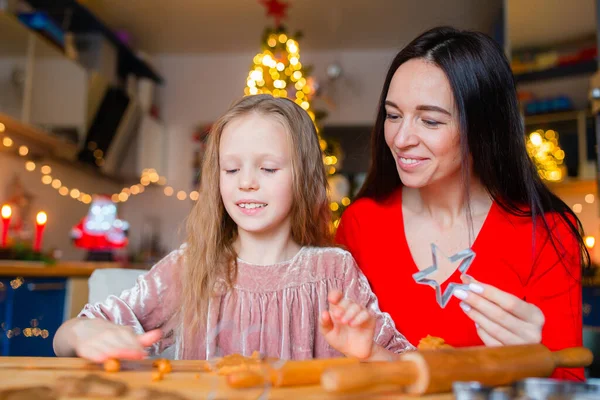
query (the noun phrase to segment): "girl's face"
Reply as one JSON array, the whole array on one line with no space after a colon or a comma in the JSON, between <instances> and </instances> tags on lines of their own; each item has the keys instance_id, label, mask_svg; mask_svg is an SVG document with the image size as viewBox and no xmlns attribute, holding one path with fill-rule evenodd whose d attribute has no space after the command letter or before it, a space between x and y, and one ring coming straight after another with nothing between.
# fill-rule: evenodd
<instances>
[{"instance_id":1,"label":"girl's face","mask_svg":"<svg viewBox=\"0 0 600 400\"><path fill-rule=\"evenodd\" d=\"M412 59L401 65L395 73L390 84L385 104L386 118L384 128L385 140L394 157L398 173L403 184L408 187L421 188L456 175L461 170L461 155L458 117L454 104L454 99L450 85L443 71L433 64L421 59Z\"/></svg>"},{"instance_id":2,"label":"girl's face","mask_svg":"<svg viewBox=\"0 0 600 400\"><path fill-rule=\"evenodd\" d=\"M220 183L221 197L227 212L237 225L239 232L264 235L288 235L291 229L290 219L293 197L293 179L290 142L286 130L276 119L255 113L250 113L230 121L223 129L219 149Z\"/></svg>"}]
</instances>

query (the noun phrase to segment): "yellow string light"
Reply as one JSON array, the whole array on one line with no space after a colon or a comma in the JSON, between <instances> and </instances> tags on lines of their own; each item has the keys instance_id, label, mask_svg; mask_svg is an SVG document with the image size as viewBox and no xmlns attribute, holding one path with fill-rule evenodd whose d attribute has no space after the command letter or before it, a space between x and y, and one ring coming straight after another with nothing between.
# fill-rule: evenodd
<instances>
[{"instance_id":1,"label":"yellow string light","mask_svg":"<svg viewBox=\"0 0 600 400\"><path fill-rule=\"evenodd\" d=\"M70 193L70 196L74 199L80 198L79 197L81 193L78 189L72 189Z\"/></svg>"},{"instance_id":2,"label":"yellow string light","mask_svg":"<svg viewBox=\"0 0 600 400\"><path fill-rule=\"evenodd\" d=\"M151 184L155 184L163 186L167 184L167 177L161 176L154 168L148 168L143 170L140 180L140 183L122 188L118 193L114 193L110 196L113 202L124 202L135 196L145 192L145 187ZM52 172L52 167L45 163L40 169L42 183L46 185L50 185L62 196L67 196L85 204L90 204L93 196L74 187L70 189L59 179L50 175ZM96 143L90 142L88 145L88 149L93 152L97 164L104 162L102 150L98 149ZM198 191L191 191L189 194L185 191L181 190L177 192L177 199L184 200L189 198L193 201L197 201L199 197ZM22 157L26 157L30 152L29 148L25 145L20 145L17 150L17 154ZM24 166L27 171L32 172L38 167L33 160L26 160ZM14 141L6 135L2 140L2 144L6 147L13 147ZM172 187L168 186L164 190L165 196L171 196L176 192ZM0 122L0 132L5 131L5 125Z\"/></svg>"},{"instance_id":3,"label":"yellow string light","mask_svg":"<svg viewBox=\"0 0 600 400\"><path fill-rule=\"evenodd\" d=\"M563 163L565 155L564 151L559 147L558 140L558 134L552 130L545 131L541 130L537 130L529 134L526 145L527 152L536 165L537 171L541 178L547 181L559 182L563 180L564 176L564 167Z\"/></svg>"}]
</instances>

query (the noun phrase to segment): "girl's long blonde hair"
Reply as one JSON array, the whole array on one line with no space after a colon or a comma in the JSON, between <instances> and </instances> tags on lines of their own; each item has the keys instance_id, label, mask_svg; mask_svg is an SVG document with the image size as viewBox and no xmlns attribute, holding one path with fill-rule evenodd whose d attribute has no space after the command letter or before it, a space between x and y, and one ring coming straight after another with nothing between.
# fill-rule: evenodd
<instances>
[{"instance_id":1,"label":"girl's long blonde hair","mask_svg":"<svg viewBox=\"0 0 600 400\"><path fill-rule=\"evenodd\" d=\"M185 250L185 265L182 277L183 292L181 298L182 311L185 324L194 331L205 325L209 300L215 293L215 285L220 278L224 279L229 290L235 281L237 273L237 255L232 245L237 236L237 226L225 210L220 193L219 145L222 133L226 125L236 118L255 113L274 120L282 124L289 136L291 145L294 201L291 211L291 234L294 241L300 245L327 246L333 242L330 227L331 217L327 193L327 181L318 136L314 125L308 114L291 100L265 95L246 96L235 103L213 126L210 132L203 164L199 198L187 220L187 246Z\"/></svg>"}]
</instances>

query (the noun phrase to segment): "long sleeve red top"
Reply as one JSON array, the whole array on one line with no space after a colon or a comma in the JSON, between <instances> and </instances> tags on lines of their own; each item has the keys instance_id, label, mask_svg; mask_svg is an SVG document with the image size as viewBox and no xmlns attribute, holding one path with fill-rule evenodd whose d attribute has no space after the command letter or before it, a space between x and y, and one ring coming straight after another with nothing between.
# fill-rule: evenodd
<instances>
[{"instance_id":1,"label":"long sleeve red top","mask_svg":"<svg viewBox=\"0 0 600 400\"><path fill-rule=\"evenodd\" d=\"M495 201L472 247L476 256L467 273L478 281L497 287L539 307L546 317L542 333L542 343L552 350L582 345L582 320L581 265L578 243L565 223L554 214L546 216L556 240L558 251L553 247L541 222L536 224L535 239L532 234L533 223L531 218L519 217L506 212ZM459 300L453 297L445 308L438 306L432 287L415 283L412 276L418 269L411 255L405 235L402 208L402 190L398 189L384 201L378 202L368 198L359 199L345 211L336 235L337 241L351 252L379 300L381 310L390 314L398 329L412 344L417 345L420 339L428 335L440 337L454 347L483 345L473 322L459 307ZM563 379L584 380L584 369L557 369L552 377ZM460 277L457 271L442 286L442 290L450 282L460 282Z\"/></svg>"}]
</instances>

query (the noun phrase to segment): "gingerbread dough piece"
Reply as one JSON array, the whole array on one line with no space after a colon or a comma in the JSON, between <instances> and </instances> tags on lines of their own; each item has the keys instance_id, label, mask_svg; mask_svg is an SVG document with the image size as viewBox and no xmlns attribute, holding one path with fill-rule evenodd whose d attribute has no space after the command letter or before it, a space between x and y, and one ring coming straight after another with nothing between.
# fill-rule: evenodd
<instances>
[{"instance_id":1,"label":"gingerbread dough piece","mask_svg":"<svg viewBox=\"0 0 600 400\"><path fill-rule=\"evenodd\" d=\"M159 371L154 371L151 376L151 380L156 382L157 381L163 380L163 374Z\"/></svg>"},{"instance_id":2,"label":"gingerbread dough piece","mask_svg":"<svg viewBox=\"0 0 600 400\"><path fill-rule=\"evenodd\" d=\"M121 368L121 366L119 360L115 359L109 359L104 362L104 370L107 372L119 372Z\"/></svg>"},{"instance_id":3,"label":"gingerbread dough piece","mask_svg":"<svg viewBox=\"0 0 600 400\"><path fill-rule=\"evenodd\" d=\"M165 359L159 359L155 364L161 374L166 374L172 372L172 366L169 360Z\"/></svg>"},{"instance_id":4,"label":"gingerbread dough piece","mask_svg":"<svg viewBox=\"0 0 600 400\"><path fill-rule=\"evenodd\" d=\"M119 381L110 380L99 376L91 374L84 377L60 377L54 390L62 396L71 397L78 397L82 396L97 397L116 397L124 395L128 389L127 384Z\"/></svg>"},{"instance_id":5,"label":"gingerbread dough piece","mask_svg":"<svg viewBox=\"0 0 600 400\"><path fill-rule=\"evenodd\" d=\"M418 350L434 350L446 348L454 348L450 345L446 343L445 344L445 340L439 337L432 336L428 334L425 338L421 339L417 347Z\"/></svg>"},{"instance_id":6,"label":"gingerbread dough piece","mask_svg":"<svg viewBox=\"0 0 600 400\"><path fill-rule=\"evenodd\" d=\"M256 370L260 369L261 363L263 361L259 352L254 351L250 357L246 357L239 354L234 354L225 356L216 363L216 371L218 375L227 375L238 372Z\"/></svg>"},{"instance_id":7,"label":"gingerbread dough piece","mask_svg":"<svg viewBox=\"0 0 600 400\"><path fill-rule=\"evenodd\" d=\"M46 386L37 386L33 387L18 389L12 389L0 391L0 400L32 400L30 399L39 400L56 400L59 398L57 396L51 388Z\"/></svg>"},{"instance_id":8,"label":"gingerbread dough piece","mask_svg":"<svg viewBox=\"0 0 600 400\"><path fill-rule=\"evenodd\" d=\"M147 388L140 388L134 390L130 392L130 398L137 400L188 400L187 398L177 393L161 391L156 390Z\"/></svg>"}]
</instances>

